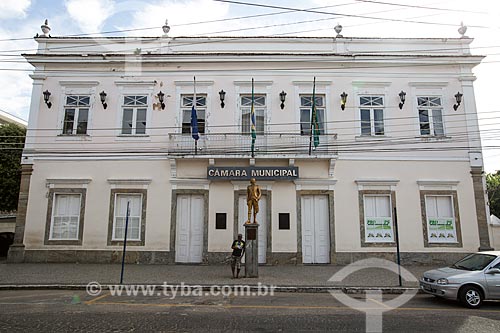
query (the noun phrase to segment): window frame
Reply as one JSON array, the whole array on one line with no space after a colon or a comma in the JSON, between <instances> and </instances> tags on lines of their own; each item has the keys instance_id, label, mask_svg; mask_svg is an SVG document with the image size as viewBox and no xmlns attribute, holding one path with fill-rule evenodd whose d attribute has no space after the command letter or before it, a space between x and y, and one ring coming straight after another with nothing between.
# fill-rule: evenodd
<instances>
[{"instance_id":1,"label":"window frame","mask_svg":"<svg viewBox=\"0 0 500 333\"><path fill-rule=\"evenodd\" d=\"M123 245L124 239L115 239L115 214L116 200L118 197L118 195L141 195L141 208L139 226L139 235L140 239L127 239L127 245L136 246L144 246L145 244L146 213L147 205L147 189L112 189L110 193L110 204L108 224L108 233L107 242L108 246L119 245Z\"/></svg>"},{"instance_id":2,"label":"window frame","mask_svg":"<svg viewBox=\"0 0 500 333\"><path fill-rule=\"evenodd\" d=\"M312 107L312 94L308 94L304 93L305 94L299 94L299 130L301 136L311 136ZM319 107L316 106L317 113L318 111L322 111L323 115L323 121L320 121L322 119L319 119L319 124L320 135L326 135L327 131L326 132L327 126L327 119L326 94L320 93L322 94L315 94L315 100L319 98L322 102L322 105ZM302 122L302 112L307 110L308 114L308 120L309 118L308 126L305 130L302 128L302 124L307 124L304 122ZM310 106L302 104L302 98L310 98Z\"/></svg>"},{"instance_id":3,"label":"window frame","mask_svg":"<svg viewBox=\"0 0 500 333\"><path fill-rule=\"evenodd\" d=\"M118 205L118 201L120 196L138 198L142 207L142 194L128 193L129 194L121 193L116 193L114 199L115 200L113 220L112 241L124 241L125 235L122 237L116 237L117 229L117 218L126 218L126 216L118 215L117 209ZM128 227L131 228L131 222L130 218L138 218L138 224L136 228L140 231L141 219L141 214L137 215L132 215L132 212L129 216ZM138 232L138 238L132 238L130 233L127 234L127 241L140 241L140 232Z\"/></svg>"},{"instance_id":4,"label":"window frame","mask_svg":"<svg viewBox=\"0 0 500 333\"><path fill-rule=\"evenodd\" d=\"M136 92L138 93L125 93L121 95L120 104L120 116L119 135L125 137L137 137L148 136L148 125L150 122L149 118L150 102L150 94L146 93ZM145 114L145 118L144 133L137 133L137 117L139 109L144 109ZM126 109L132 109L132 118L131 122L132 126L131 129L131 133L124 133L124 118ZM137 103L137 97L145 97L147 101L143 104L126 104L125 99L131 97L135 97Z\"/></svg>"},{"instance_id":5,"label":"window frame","mask_svg":"<svg viewBox=\"0 0 500 333\"><path fill-rule=\"evenodd\" d=\"M426 209L426 222L428 237L428 243L457 243L456 227L455 216L454 218L453 197L450 195L425 195L424 197ZM431 219L441 220L446 219L451 219L453 227L454 241L446 241L442 242L438 241L434 241L431 239L433 234L431 231ZM427 201L432 198L449 198L449 202L451 210L451 216L436 216L430 217L427 210L429 201Z\"/></svg>"},{"instance_id":6,"label":"window frame","mask_svg":"<svg viewBox=\"0 0 500 333\"><path fill-rule=\"evenodd\" d=\"M207 124L206 117L207 119L207 111L208 97L206 93L196 94L196 111L198 119L198 127L199 135L201 136L206 134L207 130L206 126ZM189 112L189 119L191 120L192 107L194 94L185 93L181 93L180 95L181 125L181 134L186 135L192 135L191 128L191 121L189 123L189 127L186 126L186 131L184 125L188 123L184 123L184 112ZM202 111L204 115L202 124L204 125L200 127L200 112ZM199 104L199 98L205 98L205 105ZM191 102L185 104L183 99L191 97ZM189 133L187 130L189 128Z\"/></svg>"},{"instance_id":7,"label":"window frame","mask_svg":"<svg viewBox=\"0 0 500 333\"><path fill-rule=\"evenodd\" d=\"M64 95L63 113L62 124L61 135L66 136L83 136L88 135L88 128L90 115L91 103L91 94L84 94L68 93ZM84 133L78 133L78 130L80 122L81 110L86 109L87 111L85 131ZM66 121L67 111L71 109L75 110L74 111L71 133L67 133L66 128L66 123L69 123ZM72 97L77 99L76 105L72 105L68 104L68 98ZM88 98L88 105L78 105L82 98Z\"/></svg>"},{"instance_id":8,"label":"window frame","mask_svg":"<svg viewBox=\"0 0 500 333\"><path fill-rule=\"evenodd\" d=\"M394 190L384 190L358 190L359 210L359 218L361 234L361 247L396 247L395 225L393 213L396 206L396 196ZM384 196L389 197L391 220L392 240L383 242L372 241L368 241L367 228L367 220L365 210L365 196Z\"/></svg>"},{"instance_id":9,"label":"window frame","mask_svg":"<svg viewBox=\"0 0 500 333\"><path fill-rule=\"evenodd\" d=\"M254 109L256 117L256 130L257 136L265 135L266 131L267 121L268 99L268 95L265 93L254 93ZM240 124L239 122L240 129L239 134L245 136L251 135L251 105L243 105L243 98L249 98L251 104L251 93L239 93L239 102ZM255 106L255 99L264 97L264 104L259 106ZM259 130L259 121L260 117L262 118L262 130ZM248 114L248 125L244 124L244 120L246 117ZM244 132L244 127L248 126L248 132ZM262 116L258 116L256 115L260 111L262 112ZM244 114L244 110L248 112Z\"/></svg>"},{"instance_id":10,"label":"window frame","mask_svg":"<svg viewBox=\"0 0 500 333\"><path fill-rule=\"evenodd\" d=\"M386 136L385 111L385 95L381 94L361 94L357 96L359 104L359 121L360 130L359 135L362 137L381 137ZM363 115L364 111L368 111L369 115L370 133L368 134L363 132L363 129L367 127L364 123L366 123L366 120L363 120ZM374 105L374 99L381 99L382 103L378 105ZM380 111L382 118L381 120L376 120L377 111ZM370 99L369 105L366 103L362 103L362 98L366 98ZM382 132L380 132L377 125L381 123Z\"/></svg>"},{"instance_id":11,"label":"window frame","mask_svg":"<svg viewBox=\"0 0 500 333\"><path fill-rule=\"evenodd\" d=\"M424 243L424 247L456 247L460 248L463 247L461 231L460 215L459 210L458 196L456 190L420 190L420 196L421 208L422 224ZM429 225L428 223L429 219L427 216L427 206L426 197L430 196L446 196L451 197L452 202L451 203L454 216L454 225L456 236L456 242L430 242L428 237L429 233Z\"/></svg>"},{"instance_id":12,"label":"window frame","mask_svg":"<svg viewBox=\"0 0 500 333\"><path fill-rule=\"evenodd\" d=\"M445 137L446 135L443 113L444 109L443 104L443 100L442 96L429 94L430 95L417 95L416 97L417 113L418 121L419 135L423 137ZM428 127L429 134L422 134L422 126L421 111L427 111L427 115L428 123L429 129ZM419 103L419 99L428 99L428 103L430 104L432 98L436 99L437 98L439 99L440 105L438 106L425 105L421 106ZM442 133L440 134L436 134L436 127L435 120L437 111L439 111L441 120L440 121Z\"/></svg>"},{"instance_id":13,"label":"window frame","mask_svg":"<svg viewBox=\"0 0 500 333\"><path fill-rule=\"evenodd\" d=\"M46 223L44 242L45 245L82 245L85 212L86 192L86 188L49 188L47 208ZM79 216L77 230L77 237L68 239L52 238L53 233L54 217L53 215L55 211L56 197L58 195L79 195L80 202L79 207Z\"/></svg>"},{"instance_id":14,"label":"window frame","mask_svg":"<svg viewBox=\"0 0 500 333\"><path fill-rule=\"evenodd\" d=\"M58 109L57 116L57 128L56 141L73 141L90 140L93 132L92 126L94 113L95 112L97 87L100 83L99 81L87 80L59 80L60 91L58 96L54 96L57 100ZM66 103L67 101L66 96L71 96L73 95L86 96L90 97L89 101L86 134L64 134L63 129L64 129L65 109Z\"/></svg>"}]
</instances>

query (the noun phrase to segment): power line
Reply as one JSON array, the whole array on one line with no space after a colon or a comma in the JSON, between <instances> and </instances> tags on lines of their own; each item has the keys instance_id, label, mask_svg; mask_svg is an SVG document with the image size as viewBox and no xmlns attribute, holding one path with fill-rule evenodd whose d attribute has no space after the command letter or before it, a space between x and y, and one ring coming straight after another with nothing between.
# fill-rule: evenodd
<instances>
[{"instance_id":1,"label":"power line","mask_svg":"<svg viewBox=\"0 0 500 333\"><path fill-rule=\"evenodd\" d=\"M223 22L247 19L260 17L280 15L295 12L292 10L285 10L285 11L269 13L251 15L229 18L220 19L203 21L184 23L173 25L173 27L187 26L205 24ZM157 29L161 29L163 26L155 26L151 27L137 28L128 29L124 29L105 31L90 33L73 34L61 36L70 38L73 37L81 37L97 35L97 36L105 34L118 33L140 31L150 30ZM352 3L343 3L345 4L340 4L307 8L311 10L345 6L348 5L352 5ZM0 42L16 41L25 40L32 40L34 37L25 37L21 38L12 38L0 39Z\"/></svg>"},{"instance_id":2,"label":"power line","mask_svg":"<svg viewBox=\"0 0 500 333\"><path fill-rule=\"evenodd\" d=\"M299 12L305 12L319 14L347 17L367 19L376 20L396 22L410 23L423 24L445 26L456 26L455 24L439 23L434 22L416 21L400 19L390 18L384 18L368 16L351 14L347 14L327 12L314 10L295 8L288 7L259 4L249 3L237 1L227 0L214 0L212 1L221 2L242 5L260 7L278 9L282 9L291 10ZM485 26L474 26L469 27L480 28L490 28Z\"/></svg>"},{"instance_id":3,"label":"power line","mask_svg":"<svg viewBox=\"0 0 500 333\"><path fill-rule=\"evenodd\" d=\"M163 74L176 73L176 74L197 72L202 73L218 72L217 76L234 76L228 72L240 73L271 72L276 76L286 75L285 72L301 72L306 71L320 75L323 73L330 75L338 73L347 74L352 74L352 76L364 76L357 70L362 69L374 69L391 68L414 67L456 66L460 63L441 62L427 63L403 63L383 65L359 65L359 60L355 63L347 61L344 59L338 59L334 60L326 60L322 62L339 63L347 63L347 65L335 68L329 67L305 67L279 68L261 67L246 69L236 69L226 68L223 73L213 69L186 69L183 73L177 69L153 69L147 70L141 67L140 72L143 74L154 74L155 76ZM9 71L32 72L36 74L49 73L81 74L87 76L93 74L99 75L106 74L111 74L114 76L119 73L125 73L126 68L124 66L123 71L118 71L111 69L107 72L101 71L90 71L62 69L46 69L8 68L0 68L0 71ZM415 60L422 59L422 57L408 57L404 58L396 57L392 60ZM419 75L422 73L416 72L397 72L401 75ZM436 77L440 75L449 78L450 73L432 73ZM378 75L390 75L395 74L394 72L377 72ZM499 61L483 61L482 64L498 63ZM314 63L314 61L299 60L297 62L306 63L304 62ZM335 54L330 56L344 57ZM391 60L386 56L383 60ZM139 71L133 67L131 71ZM218 54L218 58L224 55ZM270 56L263 53L262 56ZM324 57L328 55L316 55ZM361 55L356 55L359 59ZM305 55L309 57L314 55ZM276 73L281 71L282 74Z\"/></svg>"},{"instance_id":4,"label":"power line","mask_svg":"<svg viewBox=\"0 0 500 333\"><path fill-rule=\"evenodd\" d=\"M458 12L462 13L464 12L478 14L490 14L486 12L474 11L458 9L443 8L435 7L424 6L412 5L400 4L387 2L368 0L354 0L354 1L366 3L371 3L385 5L402 7L409 8L421 9L434 10L441 11L454 12Z\"/></svg>"},{"instance_id":5,"label":"power line","mask_svg":"<svg viewBox=\"0 0 500 333\"><path fill-rule=\"evenodd\" d=\"M292 10L288 10L284 11L278 12L250 15L230 18L203 21L184 23L173 25L173 27L187 26L205 24L238 20L261 17L278 15L290 13L295 12ZM156 29L161 29L163 26L155 26L151 27L145 27L141 28L125 29L88 33L74 34L61 36L70 38L73 37L80 37L97 35L128 32L139 31L151 30ZM307 8L311 10L345 6L347 5L351 5L354 3L343 3L345 4L340 4ZM14 38L0 39L0 42L9 41L32 40L34 37L25 37L23 38Z\"/></svg>"},{"instance_id":6,"label":"power line","mask_svg":"<svg viewBox=\"0 0 500 333\"><path fill-rule=\"evenodd\" d=\"M467 126L446 126L447 133L446 136L425 136L420 135L420 129L413 134L407 134L415 130L409 131L408 127L416 124L415 123L409 124L385 125L385 135L378 136L374 135L364 136L360 134L359 127L345 128L329 128L329 130L354 130L349 132L341 131L334 134L342 133L342 139L335 138L335 145L347 144L362 145L366 146L375 145L385 145L397 143L404 143L408 141L417 143L423 140L434 140L438 143L447 145L454 142L469 142L469 136L474 135L481 134L483 141L500 139L500 135L496 129L473 131L467 130ZM107 141L59 141L58 138L77 138L82 136L76 135L70 135L60 136L56 134L52 135L28 135L27 138L40 139L33 144L37 146L49 145L52 147L57 145L61 146L84 145L88 146L97 145L104 145L122 146L127 142ZM285 143L288 139L309 137L306 135L300 135L300 131L299 126L296 129L289 129L285 132L279 132L267 131L261 135L272 140L276 140L281 137ZM211 142L221 140L225 141L229 138L239 139L248 136L239 132L229 132L218 133L211 132L207 134L202 133L203 136L207 135ZM185 136L189 137L189 133L181 133L163 132L155 135L149 126L148 138L160 137L172 139L172 135L179 137ZM121 135L92 134L87 137L93 139L103 139L120 137ZM143 144L150 145L164 145L165 141L149 141ZM0 145L22 145L25 143L19 142L2 142ZM181 126L173 126L169 127L161 127L162 130L168 129L179 130ZM0 138L25 138L22 136L0 136ZM394 130L393 127L405 126L405 130ZM213 130L221 127L215 126L208 126ZM59 133L62 129L54 129L53 132ZM239 125L233 125L230 127L239 129ZM133 136L129 136L130 140L138 139ZM403 133L403 136L395 136L399 133ZM333 135L331 134L326 134L325 138ZM329 123L335 124L335 120ZM495 127L500 123L494 123ZM119 130L122 128L115 128L114 130ZM48 139L48 141L40 141L44 139ZM449 121L444 124L452 123ZM294 123L297 125L301 123Z\"/></svg>"},{"instance_id":7,"label":"power line","mask_svg":"<svg viewBox=\"0 0 500 333\"><path fill-rule=\"evenodd\" d=\"M272 25L260 27L253 27L237 29L230 30L226 31L212 32L207 34L216 34L224 32L249 30L260 29L268 27L283 26L297 24L295 21L291 23L285 23L276 25ZM315 7L307 9L300 9L300 11L310 11L319 8L325 8L329 7L342 6L347 4L339 4L341 5L336 5L319 7ZM260 14L261 15L273 15L278 14L287 13L299 10L291 8L283 12L276 13ZM16 50L0 51L1 52L15 52L32 51L38 49L28 49L24 50ZM301 21L300 24L305 23L309 23L329 19L320 19L318 20L313 20ZM304 32L324 30L327 29L316 29L314 30L302 31ZM198 24L201 22L192 23L180 24L185 25ZM81 46L74 46L74 48L89 46L89 44ZM127 30L123 30L123 32L128 31L133 31L137 29L129 29ZM108 43L98 43L94 45L105 45ZM51 50L58 49L62 49L66 47L61 47L57 48L55 47ZM147 29L151 29L149 28L139 28L136 30ZM233 20L231 19L222 19L219 21L228 20ZM67 37L75 36L79 36L77 35L70 35ZM380 18L380 20L390 20L386 19ZM115 30L114 32L120 32L120 30ZM216 1L226 1L224 0L213 0ZM448 24L451 26L455 26L454 24ZM434 24L443 24L441 23L431 23ZM90 35L88 34L79 34L82 35ZM293 32L296 33L302 33L300 32ZM381 12L387 12L386 10ZM321 13L327 13L326 11ZM252 4L246 4L249 5L254 5ZM473 27L478 27L476 26L470 26ZM251 15L247 17L252 17ZM213 21L218 21L217 19ZM285 34L290 34L289 32ZM162 37L155 37L160 38ZM156 38L152 37L150 38Z\"/></svg>"},{"instance_id":8,"label":"power line","mask_svg":"<svg viewBox=\"0 0 500 333\"><path fill-rule=\"evenodd\" d=\"M456 112L447 114L449 113L442 114L443 119L448 123L457 122L462 122L462 119L454 120L448 118L460 117L464 117L467 115L477 115L476 112ZM411 116L391 117L383 118L387 121L394 122L402 120L410 120L414 121L419 119L417 115L409 115ZM325 124L342 124L359 123L359 119L350 119L348 120L331 120L323 122ZM279 123L269 123L265 126L281 126L300 125L302 122L283 122ZM171 126L149 126L148 129L155 130L175 129L179 129L179 126L173 125ZM214 125L210 124L210 128L230 128L239 127L239 124L219 125ZM58 131L62 128L54 127L56 128L29 128L30 131ZM103 128L94 128L93 131L98 130L108 131L111 130L121 130L121 127L107 127ZM481 115L495 114L500 113L500 110L493 110L491 111L487 111L481 112ZM349 112L350 107L345 111L337 111L335 109L325 108L330 112L334 113L338 112L345 113ZM493 116L495 117L481 118L477 118L480 120L486 120L499 119L500 116ZM353 127L348 127L345 129L353 128L357 128L357 126ZM385 105L385 110L387 110L389 106ZM396 109L396 106L392 107ZM401 112L399 109L397 112ZM412 125L413 123L407 123Z\"/></svg>"},{"instance_id":9,"label":"power line","mask_svg":"<svg viewBox=\"0 0 500 333\"><path fill-rule=\"evenodd\" d=\"M366 58L371 57L384 57L383 60L412 60L423 59L422 55L407 54L387 55L384 53L370 53L355 53L351 54L335 53L290 53L290 56L333 57L329 59L318 59L296 60L293 62L322 63L344 63L350 61L345 59L353 59L356 57L362 57ZM468 57L499 56L500 53L485 53L481 55L467 55L445 54L424 55L433 58L458 57L457 59ZM192 55L192 53L159 54L155 53L147 54L149 53L141 55L145 58L163 55L172 56L181 56ZM270 56L283 55L283 53L263 53L254 52L250 53L243 53L239 55L251 55L256 57L265 55ZM24 60L8 60L0 59L0 63L12 63L29 64ZM221 56L222 55L233 56L233 53L215 52L212 54L205 54L206 56L211 55ZM127 63L126 56L133 56L130 54L118 54L113 56L125 57L124 63ZM33 56L43 58L46 54L35 54L26 56ZM99 57L103 56L100 54L92 54L87 56ZM69 54L73 56L80 57L82 56L78 54ZM444 64L451 65L447 62L438 65ZM106 57L111 57L108 55L103 55ZM498 48L496 46L489 48ZM52 53L48 56L54 56ZM56 57L61 54L55 54ZM380 68L378 66L372 68ZM394 51L389 53L394 53Z\"/></svg>"}]
</instances>

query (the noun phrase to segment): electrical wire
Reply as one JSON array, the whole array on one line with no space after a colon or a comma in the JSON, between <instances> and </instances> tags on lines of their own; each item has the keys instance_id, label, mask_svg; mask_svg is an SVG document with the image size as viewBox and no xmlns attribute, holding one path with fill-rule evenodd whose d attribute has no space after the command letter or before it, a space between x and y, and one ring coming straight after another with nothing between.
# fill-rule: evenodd
<instances>
[{"instance_id":1,"label":"electrical wire","mask_svg":"<svg viewBox=\"0 0 500 333\"><path fill-rule=\"evenodd\" d=\"M409 8L419 9L434 10L440 11L455 12L464 13L464 12L476 14L490 14L486 12L465 10L459 9L442 8L436 7L423 6L415 5L411 5L394 3L370 0L354 0L354 1L366 3L370 3L383 5L394 6Z\"/></svg>"},{"instance_id":2,"label":"electrical wire","mask_svg":"<svg viewBox=\"0 0 500 333\"><path fill-rule=\"evenodd\" d=\"M303 9L285 8L287 10L284 12L263 14L260 15L270 15L286 13L300 11L312 11L318 8L325 8L339 6L348 5L346 4L339 4L341 5L336 5L311 8L307 9ZM37 49L26 49L24 50L14 50L0 51L1 52L17 52L36 51ZM265 26L263 27L254 27L239 29L229 30L232 31L239 31L253 29L261 29L267 27ZM272 25L269 27L279 26L283 26L295 24L299 23L291 22L293 23L285 23L277 25ZM302 21L301 23L308 23L318 21L316 20L310 20L306 21ZM208 35L222 33L220 32L209 32ZM315 30L309 30L304 32L323 30L326 29L317 29ZM379 18L382 20L387 20L392 21L395 19L387 19ZM388 12L390 11L386 10L380 13ZM134 31L136 29L129 29L130 31ZM160 37L149 37L152 38L162 38ZM244 3L243 4L251 5L253 4ZM329 12L319 12L324 14ZM191 23L186 23L185 25L190 25ZM100 43L100 45L105 45L105 43ZM441 23L431 23L434 24L443 24ZM114 32L119 32L119 30L115 30ZM221 19L224 20L232 20L230 19ZM450 24L448 25L455 26L454 24ZM473 27L480 27L478 26L470 26ZM223 2L226 0L220 0L221 1ZM379 14L380 12L374 12ZM194 24L200 24L199 23L193 23ZM483 28L489 28L488 26ZM143 29L149 29L148 27ZM213 1L219 1L219 0L215 0ZM285 34L290 34L289 32ZM66 37L71 37L71 35ZM53 50L57 48L52 48ZM78 46L74 47L77 48Z\"/></svg>"},{"instance_id":3,"label":"electrical wire","mask_svg":"<svg viewBox=\"0 0 500 333\"><path fill-rule=\"evenodd\" d=\"M258 7L287 10L291 10L299 12L305 12L309 13L329 15L345 17L354 18L358 18L376 20L395 22L411 23L420 24L436 25L443 26L457 26L454 24L440 23L434 22L416 21L400 19L392 18L384 18L368 16L363 15L347 14L327 12L315 10L304 9L287 7L281 6L277 6L262 4L249 3L237 1L227 0L214 0L212 1L241 5ZM488 28L490 27L482 26L471 25L470 27L479 28Z\"/></svg>"},{"instance_id":4,"label":"electrical wire","mask_svg":"<svg viewBox=\"0 0 500 333\"><path fill-rule=\"evenodd\" d=\"M188 26L206 24L239 20L262 17L268 16L272 16L291 13L296 12L292 10L286 10L286 11L267 13L251 15L241 16L237 17L202 21L176 24L171 27ZM107 34L129 32L150 30L157 29L161 29L163 26L156 26L152 27L147 27L128 29L123 29L90 33L73 34L61 36L69 38L74 37L81 37ZM349 5L353 5L353 3L347 3L343 4L340 4L307 8L312 10L330 8L335 7L339 7ZM16 41L25 40L33 40L33 37L26 37L22 38L12 38L0 39L0 42Z\"/></svg>"},{"instance_id":5,"label":"electrical wire","mask_svg":"<svg viewBox=\"0 0 500 333\"><path fill-rule=\"evenodd\" d=\"M411 116L388 117L384 118L384 121L393 123L394 122L398 122L401 123L392 126L408 126L419 120L418 115L409 115ZM326 125L332 125L347 124L347 127L339 127L339 129L357 129L360 127L351 124L357 124L361 121L358 119L340 120L339 119L322 122ZM463 119L452 120L452 118L458 117L462 118L468 115L477 115L476 112L455 112L451 113L447 113L441 114L446 124L457 122L463 122ZM281 122L279 123L269 123L265 125L269 127L288 126L299 126L302 122ZM214 125L210 124L210 129L226 129L239 128L239 124ZM179 126L173 125L171 126L149 126L148 129L153 130L168 130L170 129L175 130L179 129ZM102 127L92 129L92 131L112 131L121 130L123 127ZM61 131L60 127L55 127L53 128L39 128L29 129L30 132L43 131ZM492 119L500 119L500 116L495 116L493 117L478 117L478 121L485 120L491 121L488 125L495 124L491 122ZM500 110L493 110L489 111L485 111L481 112L481 115L498 114ZM347 107L345 111L330 111L333 112L348 113L352 109ZM403 120L409 120L409 123L400 122ZM388 106L385 106L385 110L388 110ZM398 108L395 105L393 109ZM304 96L308 94L300 94ZM403 112L398 110L395 112Z\"/></svg>"}]
</instances>

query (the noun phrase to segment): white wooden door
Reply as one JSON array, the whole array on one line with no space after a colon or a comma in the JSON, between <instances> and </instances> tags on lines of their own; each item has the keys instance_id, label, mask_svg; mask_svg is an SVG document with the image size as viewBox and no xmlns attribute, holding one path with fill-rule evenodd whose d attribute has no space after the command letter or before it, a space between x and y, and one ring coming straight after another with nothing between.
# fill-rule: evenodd
<instances>
[{"instance_id":1,"label":"white wooden door","mask_svg":"<svg viewBox=\"0 0 500 333\"><path fill-rule=\"evenodd\" d=\"M303 195L301 198L301 208L302 238L302 249L303 263L330 263L330 240L328 195Z\"/></svg>"},{"instance_id":2,"label":"white wooden door","mask_svg":"<svg viewBox=\"0 0 500 333\"><path fill-rule=\"evenodd\" d=\"M176 262L191 263L198 263L202 262L203 242L203 229L204 211L203 207L204 203L203 196L199 195L178 195L177 200L176 251Z\"/></svg>"},{"instance_id":3,"label":"white wooden door","mask_svg":"<svg viewBox=\"0 0 500 333\"><path fill-rule=\"evenodd\" d=\"M259 249L258 250L258 261L261 265L266 263L267 246L267 204L267 196L263 195L259 202L259 212L257 215L257 221L259 225L258 234ZM245 236L245 231L244 224L248 218L248 208L247 204L246 195L241 195L239 198L239 211L238 232ZM250 220L253 222L253 213Z\"/></svg>"}]
</instances>

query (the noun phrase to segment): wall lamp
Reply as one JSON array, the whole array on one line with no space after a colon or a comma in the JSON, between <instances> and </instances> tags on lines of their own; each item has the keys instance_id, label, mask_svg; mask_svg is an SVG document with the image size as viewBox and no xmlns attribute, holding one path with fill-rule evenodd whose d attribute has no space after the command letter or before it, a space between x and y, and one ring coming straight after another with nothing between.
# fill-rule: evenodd
<instances>
[{"instance_id":1,"label":"wall lamp","mask_svg":"<svg viewBox=\"0 0 500 333\"><path fill-rule=\"evenodd\" d=\"M51 93L47 90L43 92L44 97L44 101L49 109L51 108L52 104L49 100L49 99L51 95Z\"/></svg>"},{"instance_id":2,"label":"wall lamp","mask_svg":"<svg viewBox=\"0 0 500 333\"><path fill-rule=\"evenodd\" d=\"M164 98L165 94L161 91L159 91L159 93L157 95L159 101L161 105L161 109L164 110L165 108Z\"/></svg>"},{"instance_id":3,"label":"wall lamp","mask_svg":"<svg viewBox=\"0 0 500 333\"><path fill-rule=\"evenodd\" d=\"M284 104L286 97L287 93L282 90L283 91L279 93L281 104L280 106L282 110L283 109L284 109L285 104Z\"/></svg>"},{"instance_id":4,"label":"wall lamp","mask_svg":"<svg viewBox=\"0 0 500 333\"><path fill-rule=\"evenodd\" d=\"M345 107L347 100L348 94L344 92L340 95L341 99L341 109L344 110L345 108Z\"/></svg>"},{"instance_id":5,"label":"wall lamp","mask_svg":"<svg viewBox=\"0 0 500 333\"><path fill-rule=\"evenodd\" d=\"M400 109L402 109L405 102L406 96L406 92L405 92L402 90L399 94L400 101L399 106Z\"/></svg>"},{"instance_id":6,"label":"wall lamp","mask_svg":"<svg viewBox=\"0 0 500 333\"><path fill-rule=\"evenodd\" d=\"M459 92L456 92L458 93L454 95L454 96L456 100L456 104L453 105L453 107L455 111L457 110L461 103L463 94Z\"/></svg>"},{"instance_id":7,"label":"wall lamp","mask_svg":"<svg viewBox=\"0 0 500 333\"><path fill-rule=\"evenodd\" d=\"M102 104L104 109L108 108L107 107L106 99L107 95L105 92L106 91L103 91L99 93L100 97L100 100Z\"/></svg>"},{"instance_id":8,"label":"wall lamp","mask_svg":"<svg viewBox=\"0 0 500 333\"><path fill-rule=\"evenodd\" d=\"M224 108L225 104L224 102L226 93L223 89L220 92L219 90L219 95L221 103L221 108Z\"/></svg>"}]
</instances>

